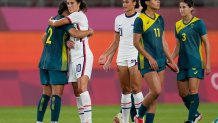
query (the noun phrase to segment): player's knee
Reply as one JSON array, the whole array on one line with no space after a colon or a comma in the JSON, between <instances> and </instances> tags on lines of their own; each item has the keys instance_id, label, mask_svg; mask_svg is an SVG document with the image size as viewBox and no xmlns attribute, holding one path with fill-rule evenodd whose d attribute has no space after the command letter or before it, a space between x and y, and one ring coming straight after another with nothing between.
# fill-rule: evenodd
<instances>
[{"instance_id":1,"label":"player's knee","mask_svg":"<svg viewBox=\"0 0 218 123\"><path fill-rule=\"evenodd\" d=\"M161 93L161 89L155 89L157 90L153 90L151 93L154 98L157 99Z\"/></svg>"}]
</instances>

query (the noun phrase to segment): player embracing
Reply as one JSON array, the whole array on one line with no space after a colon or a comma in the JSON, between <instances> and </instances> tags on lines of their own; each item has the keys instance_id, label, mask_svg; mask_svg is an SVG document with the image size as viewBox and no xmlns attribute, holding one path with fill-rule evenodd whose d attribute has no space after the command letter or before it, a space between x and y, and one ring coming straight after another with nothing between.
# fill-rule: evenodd
<instances>
[{"instance_id":1,"label":"player embracing","mask_svg":"<svg viewBox=\"0 0 218 123\"><path fill-rule=\"evenodd\" d=\"M77 91L75 95L77 95L77 105L80 116L81 122L92 123L92 110L91 99L89 93L87 89L88 83L90 79L92 70L93 60L93 55L88 43L88 37L82 38L78 38L70 37L70 40L73 41L74 45L70 50L70 56L69 77L69 82L72 82L73 88L78 90ZM68 24L74 24L77 28L79 30L87 30L89 29L88 20L85 14L83 13L87 10L87 6L86 3L82 0L67 0L67 3L68 9L71 14L68 16L62 19L58 20L49 20L49 24L56 27ZM73 83L78 83L76 84Z\"/></svg>"}]
</instances>

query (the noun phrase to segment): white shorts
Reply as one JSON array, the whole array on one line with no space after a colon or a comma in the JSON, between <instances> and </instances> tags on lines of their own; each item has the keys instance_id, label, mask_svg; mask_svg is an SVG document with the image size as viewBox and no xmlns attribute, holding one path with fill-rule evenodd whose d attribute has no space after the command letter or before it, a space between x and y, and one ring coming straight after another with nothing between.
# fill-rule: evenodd
<instances>
[{"instance_id":1,"label":"white shorts","mask_svg":"<svg viewBox=\"0 0 218 123\"><path fill-rule=\"evenodd\" d=\"M129 68L133 66L137 65L137 59L133 59L129 60L124 60L120 61L122 60L117 61L117 65L120 66L127 66Z\"/></svg>"},{"instance_id":2,"label":"white shorts","mask_svg":"<svg viewBox=\"0 0 218 123\"><path fill-rule=\"evenodd\" d=\"M69 68L68 75L69 75L68 82L77 82L77 79L81 77L82 76L87 75L89 78L90 80L91 76L92 69L93 63L93 57L82 57L76 60L77 61L72 62L69 64Z\"/></svg>"}]
</instances>

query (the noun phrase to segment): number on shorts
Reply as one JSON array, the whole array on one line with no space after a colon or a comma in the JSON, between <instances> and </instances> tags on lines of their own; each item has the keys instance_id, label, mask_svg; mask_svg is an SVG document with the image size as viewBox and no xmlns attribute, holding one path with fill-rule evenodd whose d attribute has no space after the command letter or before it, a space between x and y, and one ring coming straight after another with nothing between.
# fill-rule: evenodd
<instances>
[{"instance_id":1,"label":"number on shorts","mask_svg":"<svg viewBox=\"0 0 218 123\"><path fill-rule=\"evenodd\" d=\"M76 72L81 72L81 64L78 64L76 67Z\"/></svg>"}]
</instances>

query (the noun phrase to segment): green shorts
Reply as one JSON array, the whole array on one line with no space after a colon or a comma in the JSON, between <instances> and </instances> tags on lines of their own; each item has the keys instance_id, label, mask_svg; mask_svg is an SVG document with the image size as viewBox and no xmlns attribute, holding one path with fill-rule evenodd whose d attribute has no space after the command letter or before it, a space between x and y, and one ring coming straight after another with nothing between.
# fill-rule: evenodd
<instances>
[{"instance_id":1,"label":"green shorts","mask_svg":"<svg viewBox=\"0 0 218 123\"><path fill-rule=\"evenodd\" d=\"M141 69L140 72L142 76L143 78L144 76L144 74L155 71L153 69L149 68L144 68L146 69ZM158 71L157 69L156 72L158 72L158 73L166 69L166 67L159 67Z\"/></svg>"},{"instance_id":2,"label":"green shorts","mask_svg":"<svg viewBox=\"0 0 218 123\"><path fill-rule=\"evenodd\" d=\"M41 84L44 85L63 85L68 83L67 74L68 73L64 71L60 71L50 70L40 69L40 76Z\"/></svg>"},{"instance_id":3,"label":"green shorts","mask_svg":"<svg viewBox=\"0 0 218 123\"><path fill-rule=\"evenodd\" d=\"M193 69L180 70L178 74L177 75L177 81L181 81L188 80L190 78L195 78L204 79L204 69L203 69L191 68Z\"/></svg>"}]
</instances>

